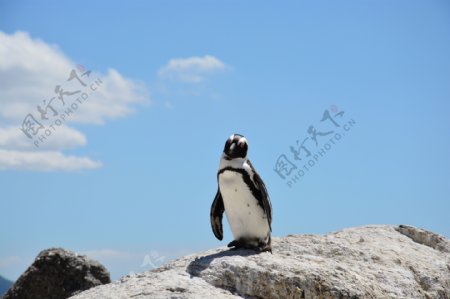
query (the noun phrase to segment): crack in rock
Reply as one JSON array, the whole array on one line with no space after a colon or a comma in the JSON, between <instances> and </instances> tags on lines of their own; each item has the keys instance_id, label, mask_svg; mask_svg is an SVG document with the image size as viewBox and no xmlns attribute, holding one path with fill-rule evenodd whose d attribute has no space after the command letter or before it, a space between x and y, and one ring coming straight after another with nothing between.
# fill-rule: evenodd
<instances>
[{"instance_id":1,"label":"crack in rock","mask_svg":"<svg viewBox=\"0 0 450 299\"><path fill-rule=\"evenodd\" d=\"M450 253L450 242L443 237L435 233L422 229L411 226L405 225L399 225L396 229L398 232L410 238L415 242L432 248L441 252Z\"/></svg>"}]
</instances>

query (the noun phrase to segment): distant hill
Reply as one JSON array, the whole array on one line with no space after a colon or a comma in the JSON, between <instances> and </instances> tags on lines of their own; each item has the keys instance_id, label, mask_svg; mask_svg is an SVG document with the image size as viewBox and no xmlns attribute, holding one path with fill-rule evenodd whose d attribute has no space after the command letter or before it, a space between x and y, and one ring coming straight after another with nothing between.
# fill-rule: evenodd
<instances>
[{"instance_id":1,"label":"distant hill","mask_svg":"<svg viewBox=\"0 0 450 299\"><path fill-rule=\"evenodd\" d=\"M1 276L0 277L0 297L3 296L13 283L13 282L10 281L6 279Z\"/></svg>"}]
</instances>

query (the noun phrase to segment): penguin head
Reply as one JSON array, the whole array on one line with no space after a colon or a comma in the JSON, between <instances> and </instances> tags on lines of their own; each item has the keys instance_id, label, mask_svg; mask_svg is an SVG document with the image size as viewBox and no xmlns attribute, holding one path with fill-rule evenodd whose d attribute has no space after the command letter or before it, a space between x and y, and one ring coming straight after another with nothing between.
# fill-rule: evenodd
<instances>
[{"instance_id":1,"label":"penguin head","mask_svg":"<svg viewBox=\"0 0 450 299\"><path fill-rule=\"evenodd\" d=\"M239 134L232 134L228 139L225 144L224 149L224 153L225 157L230 159L241 158L246 158L248 149L248 145L247 141L245 137Z\"/></svg>"}]
</instances>

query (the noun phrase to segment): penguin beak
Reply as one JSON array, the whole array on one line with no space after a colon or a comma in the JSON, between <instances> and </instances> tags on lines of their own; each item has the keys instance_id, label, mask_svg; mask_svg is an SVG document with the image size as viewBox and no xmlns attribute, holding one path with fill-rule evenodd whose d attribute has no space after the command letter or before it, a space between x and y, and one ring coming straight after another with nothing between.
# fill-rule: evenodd
<instances>
[{"instance_id":1,"label":"penguin beak","mask_svg":"<svg viewBox=\"0 0 450 299\"><path fill-rule=\"evenodd\" d=\"M246 151L247 141L244 136L238 135L232 135L227 141L225 146L224 153L224 154L230 158L239 157L243 157L241 156L245 153L242 151Z\"/></svg>"},{"instance_id":2,"label":"penguin beak","mask_svg":"<svg viewBox=\"0 0 450 299\"><path fill-rule=\"evenodd\" d=\"M231 155L233 153L236 146L236 143L232 143L229 149L229 150L228 154Z\"/></svg>"}]
</instances>

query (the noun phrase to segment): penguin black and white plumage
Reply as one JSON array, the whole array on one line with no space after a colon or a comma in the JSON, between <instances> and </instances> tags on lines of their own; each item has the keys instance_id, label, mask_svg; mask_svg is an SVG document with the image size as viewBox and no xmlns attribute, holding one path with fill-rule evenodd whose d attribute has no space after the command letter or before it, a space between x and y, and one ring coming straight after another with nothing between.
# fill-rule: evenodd
<instances>
[{"instance_id":1,"label":"penguin black and white plumage","mask_svg":"<svg viewBox=\"0 0 450 299\"><path fill-rule=\"evenodd\" d=\"M222 217L225 211L227 219L235 240L228 244L228 247L241 248L250 248L259 251L268 251L272 252L271 245L271 231L272 211L270 199L264 183L259 175L256 171L247 157L248 145L247 141L244 136L238 134L234 134L226 141L217 175L218 183L218 190L211 207L210 219L213 232L217 239L222 240L223 236Z\"/></svg>"}]
</instances>

